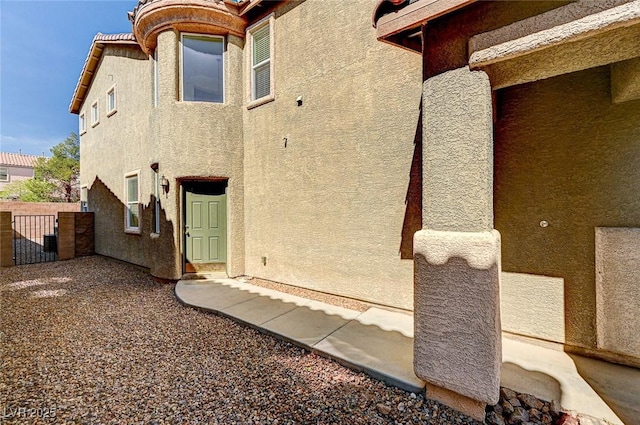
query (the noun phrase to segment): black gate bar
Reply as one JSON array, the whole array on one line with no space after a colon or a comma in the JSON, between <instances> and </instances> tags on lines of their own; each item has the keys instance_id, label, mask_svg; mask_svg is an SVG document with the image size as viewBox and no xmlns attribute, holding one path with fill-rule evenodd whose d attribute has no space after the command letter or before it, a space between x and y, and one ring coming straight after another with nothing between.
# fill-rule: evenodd
<instances>
[{"instance_id":1,"label":"black gate bar","mask_svg":"<svg viewBox=\"0 0 640 425\"><path fill-rule=\"evenodd\" d=\"M14 261L16 265L30 264L37 263L55 261L57 260L57 221L55 215L15 215L13 222L13 235Z\"/></svg>"}]
</instances>

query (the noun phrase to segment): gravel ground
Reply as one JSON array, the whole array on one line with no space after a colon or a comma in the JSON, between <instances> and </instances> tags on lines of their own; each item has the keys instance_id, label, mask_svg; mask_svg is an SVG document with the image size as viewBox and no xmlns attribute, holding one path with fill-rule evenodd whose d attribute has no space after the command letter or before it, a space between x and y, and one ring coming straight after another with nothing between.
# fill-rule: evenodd
<instances>
[{"instance_id":1,"label":"gravel ground","mask_svg":"<svg viewBox=\"0 0 640 425\"><path fill-rule=\"evenodd\" d=\"M479 424L473 420L437 403L386 385L363 374L345 368L336 363L221 317L183 306L175 300L173 285L158 283L135 267L94 256L69 261L21 266L2 270L0 280L0 423L147 424L286 424Z\"/></svg>"}]
</instances>

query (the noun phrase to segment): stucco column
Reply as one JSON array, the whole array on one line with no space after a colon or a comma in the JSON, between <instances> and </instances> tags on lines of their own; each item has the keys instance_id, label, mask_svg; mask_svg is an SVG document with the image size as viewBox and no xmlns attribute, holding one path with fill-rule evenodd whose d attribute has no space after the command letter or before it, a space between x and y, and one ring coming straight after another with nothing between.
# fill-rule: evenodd
<instances>
[{"instance_id":1,"label":"stucco column","mask_svg":"<svg viewBox=\"0 0 640 425\"><path fill-rule=\"evenodd\" d=\"M493 142L491 86L487 75L481 71L471 71L466 67L434 76L425 81L423 91L423 229L414 235L415 276L414 281L414 311L415 317L414 366L417 375L427 382L427 397L439 400L478 419L483 419L485 403L497 404L499 393L501 354L501 330L499 306L500 235L493 227Z\"/></svg>"}]
</instances>

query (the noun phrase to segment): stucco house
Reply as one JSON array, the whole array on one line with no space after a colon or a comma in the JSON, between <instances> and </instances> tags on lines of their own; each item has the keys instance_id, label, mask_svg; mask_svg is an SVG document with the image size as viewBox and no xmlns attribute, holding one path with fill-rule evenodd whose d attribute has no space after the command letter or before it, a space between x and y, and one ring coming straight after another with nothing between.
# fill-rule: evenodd
<instances>
[{"instance_id":1,"label":"stucco house","mask_svg":"<svg viewBox=\"0 0 640 425\"><path fill-rule=\"evenodd\" d=\"M95 252L147 267L158 278L175 279L193 271L223 271L230 276L248 275L415 312L415 371L427 384L428 394L481 418L486 404L498 400L501 331L564 345L564 349L640 367L640 290L640 201L636 188L640 156L640 0L589 1L359 0L346 1L178 0L142 0L129 14L133 33L95 36L71 102L70 111L79 115L82 199L95 215Z\"/></svg>"},{"instance_id":2,"label":"stucco house","mask_svg":"<svg viewBox=\"0 0 640 425\"><path fill-rule=\"evenodd\" d=\"M0 191L8 184L12 182L30 179L34 176L34 166L38 156L19 153L0 152Z\"/></svg>"}]
</instances>

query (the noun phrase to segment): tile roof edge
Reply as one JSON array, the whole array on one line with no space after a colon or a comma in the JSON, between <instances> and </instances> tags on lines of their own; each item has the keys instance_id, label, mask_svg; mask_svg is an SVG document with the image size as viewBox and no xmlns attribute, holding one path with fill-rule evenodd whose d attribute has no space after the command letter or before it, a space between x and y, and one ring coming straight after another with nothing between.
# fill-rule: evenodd
<instances>
[{"instance_id":1,"label":"tile roof edge","mask_svg":"<svg viewBox=\"0 0 640 425\"><path fill-rule=\"evenodd\" d=\"M103 47L99 47L107 44L138 45L133 33L127 33L105 34L98 32L92 39L91 45L76 85L69 107L69 112L79 114L79 109L88 88L92 81L95 69L102 54ZM83 85L83 81L87 73L91 73L86 85L85 93L79 94ZM97 59L93 62L91 58Z\"/></svg>"}]
</instances>

